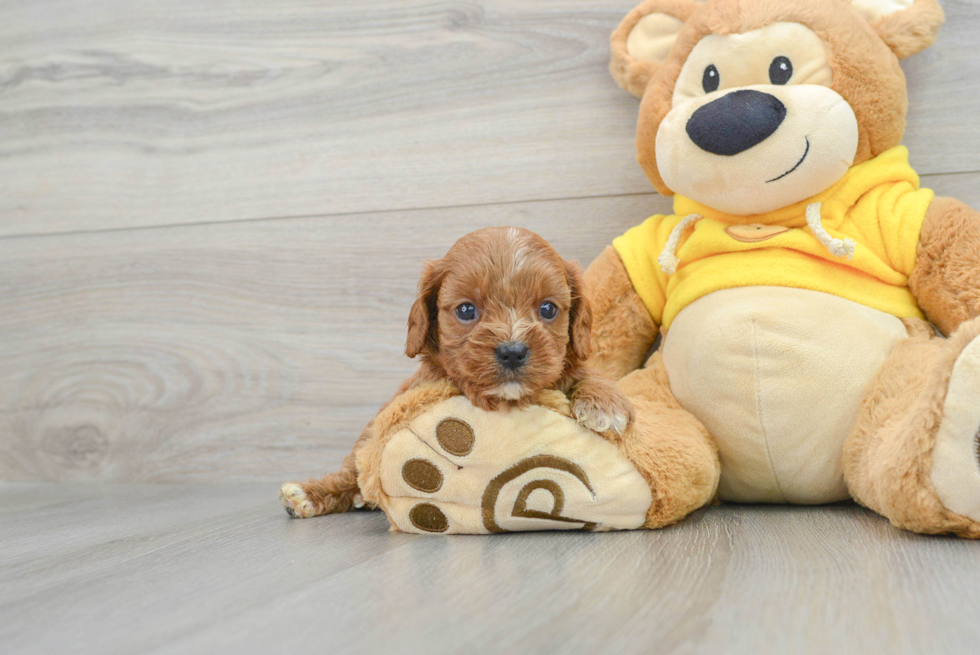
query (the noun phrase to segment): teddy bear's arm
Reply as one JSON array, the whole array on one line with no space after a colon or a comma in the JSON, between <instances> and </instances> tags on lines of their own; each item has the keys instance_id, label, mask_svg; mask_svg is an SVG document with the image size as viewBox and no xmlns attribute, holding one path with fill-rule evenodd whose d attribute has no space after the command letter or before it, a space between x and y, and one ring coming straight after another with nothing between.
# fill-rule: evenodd
<instances>
[{"instance_id":1,"label":"teddy bear's arm","mask_svg":"<svg viewBox=\"0 0 980 655\"><path fill-rule=\"evenodd\" d=\"M909 287L927 316L945 335L949 335L963 322L980 315L980 213L955 199L937 197L930 206L920 234L916 263L909 280Z\"/></svg>"},{"instance_id":2,"label":"teddy bear's arm","mask_svg":"<svg viewBox=\"0 0 980 655\"><path fill-rule=\"evenodd\" d=\"M587 293L591 302L594 318L592 332L593 353L589 361L592 366L604 375L616 380L641 367L658 334L658 328L634 287L619 255L612 246L607 246L588 268L585 274Z\"/></svg>"}]
</instances>

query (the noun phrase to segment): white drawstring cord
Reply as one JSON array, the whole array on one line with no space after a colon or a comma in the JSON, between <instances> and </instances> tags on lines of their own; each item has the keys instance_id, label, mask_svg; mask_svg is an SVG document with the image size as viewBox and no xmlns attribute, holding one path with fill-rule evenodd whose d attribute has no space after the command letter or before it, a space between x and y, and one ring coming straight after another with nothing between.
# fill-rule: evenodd
<instances>
[{"instance_id":1,"label":"white drawstring cord","mask_svg":"<svg viewBox=\"0 0 980 655\"><path fill-rule=\"evenodd\" d=\"M823 226L821 213L822 203L812 203L806 207L806 216L807 224L816 238L825 246L830 253L836 257L845 257L849 260L853 259L856 248L855 242L850 238L838 239L831 236ZM658 260L659 265L664 273L671 275L675 273L679 264L679 260L676 254L681 239L686 229L704 217L698 214L691 214L680 221L673 229Z\"/></svg>"},{"instance_id":2,"label":"white drawstring cord","mask_svg":"<svg viewBox=\"0 0 980 655\"><path fill-rule=\"evenodd\" d=\"M806 217L807 223L814 235L827 249L830 253L836 257L845 257L849 260L853 259L856 247L855 242L851 239L838 239L831 236L822 225L822 218L821 213L822 203L817 203L809 204L806 209Z\"/></svg>"},{"instance_id":3,"label":"white drawstring cord","mask_svg":"<svg viewBox=\"0 0 980 655\"><path fill-rule=\"evenodd\" d=\"M687 228L703 218L703 216L698 214L690 214L679 222L672 231L658 260L659 265L664 273L671 275L675 273L679 264L679 260L676 253L680 240Z\"/></svg>"}]
</instances>

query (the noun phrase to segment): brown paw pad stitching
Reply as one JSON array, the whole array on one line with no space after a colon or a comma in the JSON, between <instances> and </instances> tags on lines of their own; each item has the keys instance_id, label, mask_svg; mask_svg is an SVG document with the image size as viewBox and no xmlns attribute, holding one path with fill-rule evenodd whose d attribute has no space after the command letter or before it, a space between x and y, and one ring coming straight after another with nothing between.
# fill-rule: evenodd
<instances>
[{"instance_id":1,"label":"brown paw pad stitching","mask_svg":"<svg viewBox=\"0 0 980 655\"><path fill-rule=\"evenodd\" d=\"M448 520L444 513L437 507L429 503L422 503L413 507L409 513L409 518L411 522L417 529L428 532L437 533L445 532L448 528Z\"/></svg>"},{"instance_id":2,"label":"brown paw pad stitching","mask_svg":"<svg viewBox=\"0 0 980 655\"><path fill-rule=\"evenodd\" d=\"M443 476L439 469L429 461L422 459L411 459L405 463L402 469L402 476L405 482L416 490L426 493L434 493L440 489L443 483Z\"/></svg>"},{"instance_id":3,"label":"brown paw pad stitching","mask_svg":"<svg viewBox=\"0 0 980 655\"><path fill-rule=\"evenodd\" d=\"M475 443L475 436L473 430L466 422L452 418L446 418L439 423L436 429L436 437L441 447L447 452L452 455L461 457L469 455L472 451Z\"/></svg>"},{"instance_id":4,"label":"brown paw pad stitching","mask_svg":"<svg viewBox=\"0 0 980 655\"><path fill-rule=\"evenodd\" d=\"M974 446L974 451L978 466L980 466L980 431L979 429L975 437Z\"/></svg>"}]
</instances>

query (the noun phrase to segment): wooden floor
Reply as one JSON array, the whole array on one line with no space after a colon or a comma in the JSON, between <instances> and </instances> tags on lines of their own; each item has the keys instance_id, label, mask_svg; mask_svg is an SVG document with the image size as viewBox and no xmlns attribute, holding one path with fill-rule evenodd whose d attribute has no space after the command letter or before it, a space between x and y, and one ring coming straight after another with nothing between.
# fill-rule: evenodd
<instances>
[{"instance_id":1,"label":"wooden floor","mask_svg":"<svg viewBox=\"0 0 980 655\"><path fill-rule=\"evenodd\" d=\"M218 485L61 485L13 484L0 487L0 647L2 653L348 653L832 653L836 655L976 653L980 637L980 551L973 542L916 536L896 530L874 514L850 505L814 508L724 506L709 508L677 526L656 532L515 534L492 537L435 537L388 533L381 513L365 512L306 520L289 519L277 504L274 484Z\"/></svg>"},{"instance_id":2,"label":"wooden floor","mask_svg":"<svg viewBox=\"0 0 980 655\"><path fill-rule=\"evenodd\" d=\"M337 466L361 428L414 366L402 355L405 322L423 259L438 257L462 234L487 225L518 224L543 234L566 256L588 263L613 237L671 204L651 191L632 151L638 103L615 86L607 71L609 33L637 0L365 0L168 0L13 0L0 4L0 593L0 653L554 652L569 653L976 653L980 647L980 551L979 544L909 535L853 505L824 508L715 507L661 533L512 535L490 538L430 538L388 533L382 515L366 513L304 521L289 520L275 501L277 481L319 474ZM911 97L906 143L924 184L980 208L980 57L975 56L980 9L977 0L942 0L949 19L938 46L904 63Z\"/></svg>"}]
</instances>

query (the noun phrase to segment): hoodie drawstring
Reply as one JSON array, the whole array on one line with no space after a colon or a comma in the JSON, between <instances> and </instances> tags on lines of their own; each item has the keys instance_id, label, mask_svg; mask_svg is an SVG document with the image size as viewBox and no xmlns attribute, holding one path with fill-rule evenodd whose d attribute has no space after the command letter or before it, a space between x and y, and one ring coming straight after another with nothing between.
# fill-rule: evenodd
<instances>
[{"instance_id":1,"label":"hoodie drawstring","mask_svg":"<svg viewBox=\"0 0 980 655\"><path fill-rule=\"evenodd\" d=\"M822 225L822 218L821 213L822 203L817 202L807 206L806 211L806 217L807 223L814 235L827 249L834 257L845 257L849 260L853 259L856 247L855 242L851 239L838 239L831 236Z\"/></svg>"},{"instance_id":2,"label":"hoodie drawstring","mask_svg":"<svg viewBox=\"0 0 980 655\"><path fill-rule=\"evenodd\" d=\"M856 248L855 242L851 238L840 239L832 237L823 226L821 213L822 203L817 202L807 206L806 211L807 224L816 238L822 243L833 256L842 258L853 259ZM675 273L680 262L676 254L681 239L686 229L704 217L698 214L691 214L682 219L673 229L658 260L659 265L664 273L670 275Z\"/></svg>"},{"instance_id":3,"label":"hoodie drawstring","mask_svg":"<svg viewBox=\"0 0 980 655\"><path fill-rule=\"evenodd\" d=\"M691 214L680 221L673 229L658 260L659 265L664 273L670 275L674 274L679 264L679 260L676 253L680 240L687 228L703 218L703 216L698 214Z\"/></svg>"}]
</instances>

